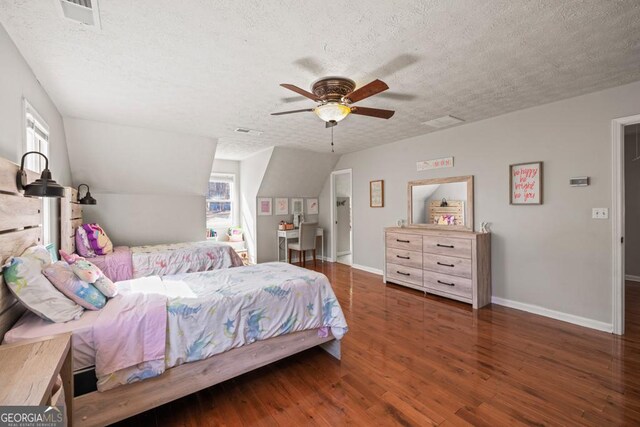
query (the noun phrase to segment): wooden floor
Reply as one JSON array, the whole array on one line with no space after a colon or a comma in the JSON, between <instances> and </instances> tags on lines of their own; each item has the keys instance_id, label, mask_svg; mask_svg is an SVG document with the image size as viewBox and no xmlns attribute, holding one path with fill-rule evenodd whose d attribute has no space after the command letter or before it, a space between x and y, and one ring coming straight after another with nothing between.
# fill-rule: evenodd
<instances>
[{"instance_id":1,"label":"wooden floor","mask_svg":"<svg viewBox=\"0 0 640 427\"><path fill-rule=\"evenodd\" d=\"M379 426L476 425L492 426L513 425L640 425L640 284L627 284L628 334L623 338L499 306L493 306L473 312L469 306L392 285L384 286L380 277L339 264L326 263L317 267L330 278L348 321L350 330L343 341L341 363L319 349L313 349L137 416L118 425L153 426L328 426L351 425Z\"/></svg>"}]
</instances>

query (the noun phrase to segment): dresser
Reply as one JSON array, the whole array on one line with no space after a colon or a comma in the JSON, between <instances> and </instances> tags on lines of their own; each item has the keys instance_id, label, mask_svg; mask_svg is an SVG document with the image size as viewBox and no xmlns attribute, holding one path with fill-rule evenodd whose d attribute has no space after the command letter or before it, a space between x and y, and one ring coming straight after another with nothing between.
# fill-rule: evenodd
<instances>
[{"instance_id":1,"label":"dresser","mask_svg":"<svg viewBox=\"0 0 640 427\"><path fill-rule=\"evenodd\" d=\"M491 303L491 234L482 233L415 228L390 227L385 229L385 258L384 279L385 283L394 283L426 292L472 304L473 308L479 308Z\"/></svg>"}]
</instances>

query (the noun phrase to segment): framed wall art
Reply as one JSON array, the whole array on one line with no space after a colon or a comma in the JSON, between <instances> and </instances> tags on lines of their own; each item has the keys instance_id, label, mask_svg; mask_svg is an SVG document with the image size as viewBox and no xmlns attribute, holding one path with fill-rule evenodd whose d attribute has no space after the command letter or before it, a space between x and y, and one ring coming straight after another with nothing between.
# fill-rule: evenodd
<instances>
[{"instance_id":1,"label":"framed wall art","mask_svg":"<svg viewBox=\"0 0 640 427\"><path fill-rule=\"evenodd\" d=\"M375 180L370 182L370 207L375 208L380 208L384 207L384 180Z\"/></svg>"}]
</instances>

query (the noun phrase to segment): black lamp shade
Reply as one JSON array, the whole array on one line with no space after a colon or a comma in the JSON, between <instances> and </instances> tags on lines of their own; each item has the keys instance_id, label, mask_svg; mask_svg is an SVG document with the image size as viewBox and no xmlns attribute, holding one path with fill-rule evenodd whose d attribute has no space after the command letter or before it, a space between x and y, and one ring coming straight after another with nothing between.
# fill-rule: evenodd
<instances>
[{"instance_id":1,"label":"black lamp shade","mask_svg":"<svg viewBox=\"0 0 640 427\"><path fill-rule=\"evenodd\" d=\"M84 205L96 205L97 203L96 199L92 197L89 187L87 184L80 184L78 187L78 199L79 197L78 203ZM80 198L80 190L83 186L87 188L86 195L85 193L84 197Z\"/></svg>"},{"instance_id":2,"label":"black lamp shade","mask_svg":"<svg viewBox=\"0 0 640 427\"><path fill-rule=\"evenodd\" d=\"M22 157L21 166L18 172L17 180L18 188L24 189L24 195L30 197L47 197L60 198L64 196L65 189L52 179L50 170L48 168L48 159L42 153L36 152L27 152ZM24 159L29 154L37 154L45 158L46 164L44 169L41 174L41 177L32 183L27 184L27 176L24 170Z\"/></svg>"}]
</instances>

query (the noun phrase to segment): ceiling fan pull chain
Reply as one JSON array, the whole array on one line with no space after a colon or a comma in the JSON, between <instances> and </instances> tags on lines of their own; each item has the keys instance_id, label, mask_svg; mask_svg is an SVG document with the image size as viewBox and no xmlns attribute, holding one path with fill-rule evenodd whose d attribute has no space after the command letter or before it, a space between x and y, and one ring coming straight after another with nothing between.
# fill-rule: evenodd
<instances>
[{"instance_id":1,"label":"ceiling fan pull chain","mask_svg":"<svg viewBox=\"0 0 640 427\"><path fill-rule=\"evenodd\" d=\"M333 131L334 127L331 127L331 150L333 154L334 152L334 144Z\"/></svg>"}]
</instances>

